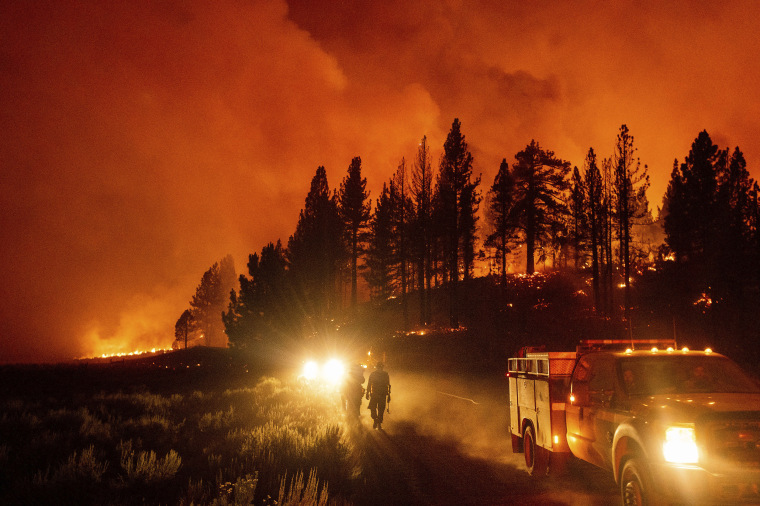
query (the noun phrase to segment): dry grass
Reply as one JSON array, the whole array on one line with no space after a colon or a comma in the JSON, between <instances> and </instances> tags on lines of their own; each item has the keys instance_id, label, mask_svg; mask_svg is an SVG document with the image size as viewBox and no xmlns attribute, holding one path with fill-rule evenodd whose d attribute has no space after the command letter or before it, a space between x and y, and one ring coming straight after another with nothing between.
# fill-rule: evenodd
<instances>
[{"instance_id":1,"label":"dry grass","mask_svg":"<svg viewBox=\"0 0 760 506\"><path fill-rule=\"evenodd\" d=\"M125 388L86 395L70 392L56 397L10 396L0 399L0 504L139 504L150 503L173 504L345 504L358 486L356 466L335 396L313 391L268 377L246 387L203 390L196 385L184 392L129 391Z\"/></svg>"}]
</instances>

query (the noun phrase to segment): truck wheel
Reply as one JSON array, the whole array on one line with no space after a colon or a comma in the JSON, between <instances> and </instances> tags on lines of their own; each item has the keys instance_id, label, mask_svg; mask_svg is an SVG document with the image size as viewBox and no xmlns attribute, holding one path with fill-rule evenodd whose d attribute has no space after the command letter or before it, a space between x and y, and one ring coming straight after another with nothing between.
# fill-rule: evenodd
<instances>
[{"instance_id":1,"label":"truck wheel","mask_svg":"<svg viewBox=\"0 0 760 506\"><path fill-rule=\"evenodd\" d=\"M622 502L623 506L644 506L649 504L652 491L650 482L645 465L635 458L626 461L620 476L620 482Z\"/></svg>"},{"instance_id":2,"label":"truck wheel","mask_svg":"<svg viewBox=\"0 0 760 506\"><path fill-rule=\"evenodd\" d=\"M542 448L536 444L536 439L534 430L532 426L528 425L525 429L523 434L524 454L526 466L530 475L536 477L541 477L546 475L547 471L547 452Z\"/></svg>"}]
</instances>

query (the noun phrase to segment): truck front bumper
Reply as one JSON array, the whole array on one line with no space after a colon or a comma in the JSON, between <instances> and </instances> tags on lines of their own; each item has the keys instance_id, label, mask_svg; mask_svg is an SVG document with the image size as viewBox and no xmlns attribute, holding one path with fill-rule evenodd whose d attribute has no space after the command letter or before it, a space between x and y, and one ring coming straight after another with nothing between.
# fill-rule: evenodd
<instances>
[{"instance_id":1,"label":"truck front bumper","mask_svg":"<svg viewBox=\"0 0 760 506\"><path fill-rule=\"evenodd\" d=\"M654 488L666 499L678 502L685 502L689 504L760 504L760 470L738 470L727 473L717 473L711 472L701 467L660 463L650 466Z\"/></svg>"}]
</instances>

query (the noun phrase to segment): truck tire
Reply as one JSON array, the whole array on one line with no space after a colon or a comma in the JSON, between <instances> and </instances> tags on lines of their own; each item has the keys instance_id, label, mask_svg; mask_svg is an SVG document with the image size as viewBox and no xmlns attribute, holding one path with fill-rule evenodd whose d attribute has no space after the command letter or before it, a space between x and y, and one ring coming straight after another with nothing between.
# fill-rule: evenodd
<instances>
[{"instance_id":1,"label":"truck tire","mask_svg":"<svg viewBox=\"0 0 760 506\"><path fill-rule=\"evenodd\" d=\"M645 506L651 503L652 499L652 488L647 469L644 463L636 458L631 458L626 461L620 475L620 486L622 502L623 506Z\"/></svg>"},{"instance_id":2,"label":"truck tire","mask_svg":"<svg viewBox=\"0 0 760 506\"><path fill-rule=\"evenodd\" d=\"M525 464L530 475L534 477L539 477L546 476L547 472L548 456L546 450L536 444L535 431L531 425L527 425L524 430L523 437Z\"/></svg>"}]
</instances>

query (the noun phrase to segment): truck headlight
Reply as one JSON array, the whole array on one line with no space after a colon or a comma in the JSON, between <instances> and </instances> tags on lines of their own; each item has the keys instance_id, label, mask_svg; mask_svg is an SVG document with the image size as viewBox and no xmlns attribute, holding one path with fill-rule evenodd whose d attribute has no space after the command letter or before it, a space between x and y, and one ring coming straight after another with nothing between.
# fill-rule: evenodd
<instances>
[{"instance_id":1,"label":"truck headlight","mask_svg":"<svg viewBox=\"0 0 760 506\"><path fill-rule=\"evenodd\" d=\"M312 381L316 379L319 373L319 365L314 361L308 361L304 364L301 376L307 380Z\"/></svg>"},{"instance_id":2,"label":"truck headlight","mask_svg":"<svg viewBox=\"0 0 760 506\"><path fill-rule=\"evenodd\" d=\"M694 464L698 462L698 451L694 427L684 426L671 426L666 429L665 434L665 440L663 444L663 455L665 460L671 463L690 464Z\"/></svg>"},{"instance_id":3,"label":"truck headlight","mask_svg":"<svg viewBox=\"0 0 760 506\"><path fill-rule=\"evenodd\" d=\"M325 381L331 384L337 384L342 381L345 375L345 366L340 360L336 359L330 359L323 367L323 376Z\"/></svg>"}]
</instances>

